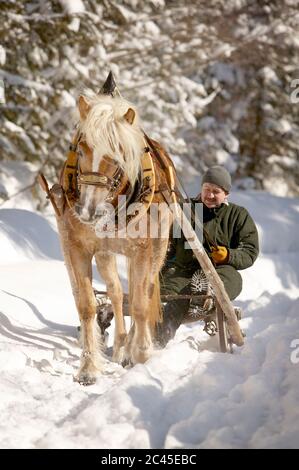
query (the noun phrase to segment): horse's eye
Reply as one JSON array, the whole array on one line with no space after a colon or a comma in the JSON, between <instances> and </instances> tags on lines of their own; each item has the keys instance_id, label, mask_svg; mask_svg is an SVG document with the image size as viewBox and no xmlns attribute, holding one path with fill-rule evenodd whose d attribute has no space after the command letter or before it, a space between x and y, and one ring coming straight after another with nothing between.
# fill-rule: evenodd
<instances>
[{"instance_id":1,"label":"horse's eye","mask_svg":"<svg viewBox=\"0 0 299 470\"><path fill-rule=\"evenodd\" d=\"M81 148L79 147L77 152L79 157L83 157L84 155L84 154Z\"/></svg>"}]
</instances>

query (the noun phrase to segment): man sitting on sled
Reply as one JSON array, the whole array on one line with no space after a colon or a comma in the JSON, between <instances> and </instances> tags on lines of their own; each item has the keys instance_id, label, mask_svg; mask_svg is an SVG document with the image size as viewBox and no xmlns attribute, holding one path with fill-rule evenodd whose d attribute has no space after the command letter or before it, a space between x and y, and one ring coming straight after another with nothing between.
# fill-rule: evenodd
<instances>
[{"instance_id":1,"label":"man sitting on sled","mask_svg":"<svg viewBox=\"0 0 299 470\"><path fill-rule=\"evenodd\" d=\"M203 225L204 229L203 244L210 257L230 299L235 300L242 290L242 279L238 270L246 269L254 264L259 252L258 233L255 223L246 209L228 201L228 197L231 187L231 176L224 167L215 165L208 169L202 178L201 193L192 202L193 204L201 202L203 206ZM161 294L199 294L211 295L211 290L192 250L185 248L185 239L183 235L179 238L172 238L169 247L167 258L160 277ZM170 339L174 337L176 331L182 323L198 316L206 317L206 323L205 330L212 335L215 309L214 301L210 298L200 303L192 300L178 299L169 302L164 306L163 321L157 325L156 340L161 346L165 346Z\"/></svg>"}]
</instances>

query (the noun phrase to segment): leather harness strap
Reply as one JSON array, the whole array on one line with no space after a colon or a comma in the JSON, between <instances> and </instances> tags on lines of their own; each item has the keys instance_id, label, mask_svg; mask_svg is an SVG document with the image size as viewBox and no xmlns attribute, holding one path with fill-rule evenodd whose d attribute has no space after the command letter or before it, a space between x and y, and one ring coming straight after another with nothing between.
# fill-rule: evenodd
<instances>
[{"instance_id":1,"label":"leather harness strap","mask_svg":"<svg viewBox=\"0 0 299 470\"><path fill-rule=\"evenodd\" d=\"M119 195L126 195L128 204L136 188L132 188L124 172L111 157L106 156L104 160L105 165L116 167L114 173L110 176L103 172L81 172L77 150L79 142L82 138L82 134L77 130L71 143L69 149L67 156L67 160L63 168L61 178L61 183L68 205L71 208L80 195L80 185L90 185L108 189L109 193L106 201L117 207L117 200ZM143 205L143 210L136 212L137 219L133 217L136 222L148 209L155 193L161 193L165 201L169 204L169 198L165 197L166 192L171 194L175 202L191 202L190 197L184 197L178 187L182 185L177 176L173 166L154 144L154 143L144 132L144 137L148 147L145 147L141 162L142 166L141 189L137 191L137 201ZM158 188L155 187L155 175L152 158L154 156L167 177L167 183L160 184ZM202 229L206 240L209 245L216 247L217 246L202 225ZM194 209L192 207L192 218L195 219ZM41 184L44 190L46 190L42 180Z\"/></svg>"},{"instance_id":2,"label":"leather harness strap","mask_svg":"<svg viewBox=\"0 0 299 470\"><path fill-rule=\"evenodd\" d=\"M166 200L164 192L168 190L175 195L180 203L186 202L191 204L191 212L192 222L198 221L195 215L195 211L191 200L184 189L182 184L172 166L168 162L166 163L161 154L156 148L150 138L144 133L147 143L155 156L159 162L163 170L164 170L170 175L172 175L169 180L169 187L165 184L160 186L155 192L160 192L163 196L168 205L169 201ZM212 251L211 247L217 248L217 245L210 236L207 231L202 224L200 224L206 241L208 245L210 253ZM179 189L179 185L184 190L185 198L183 194ZM170 168L172 171L170 172Z\"/></svg>"}]
</instances>

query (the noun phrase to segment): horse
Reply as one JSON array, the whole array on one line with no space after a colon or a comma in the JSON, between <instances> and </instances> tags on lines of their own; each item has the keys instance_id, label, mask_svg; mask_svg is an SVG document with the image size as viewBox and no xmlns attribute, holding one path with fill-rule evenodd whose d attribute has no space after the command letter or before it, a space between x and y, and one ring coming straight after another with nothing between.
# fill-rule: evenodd
<instances>
[{"instance_id":1,"label":"horse","mask_svg":"<svg viewBox=\"0 0 299 470\"><path fill-rule=\"evenodd\" d=\"M81 325L82 351L79 370L73 379L83 385L93 384L104 368L104 358L103 343L97 332L96 311L96 300L92 284L92 261L95 257L97 269L105 283L107 292L112 304L115 322L115 330L112 360L121 363L145 363L153 353L153 335L156 325L161 319L159 276L167 251L169 230L172 223L171 213L159 209L165 202L162 191L170 187L170 177L167 169L174 168L169 156L159 143L146 136L142 129L136 107L120 96L111 72L100 92L96 94L90 91L81 94L77 102L79 121L61 176L59 185L54 185L49 195L55 209L60 241ZM123 313L123 291L118 272L116 254L126 255L128 263L129 305L132 324L127 334ZM162 223L164 228L158 236L150 236L154 228L159 228ZM113 227L109 226L113 207L117 222ZM155 204L158 208L154 217L149 209ZM119 207L116 202L124 199L126 204ZM121 217L121 210L125 209L125 218ZM143 227L140 233L135 227Z\"/></svg>"}]
</instances>

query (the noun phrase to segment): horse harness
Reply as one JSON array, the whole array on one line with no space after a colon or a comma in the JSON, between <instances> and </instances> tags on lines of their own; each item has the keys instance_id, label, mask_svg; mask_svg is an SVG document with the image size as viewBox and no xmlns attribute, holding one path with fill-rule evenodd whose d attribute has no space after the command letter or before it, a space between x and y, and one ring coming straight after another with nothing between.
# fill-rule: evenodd
<instances>
[{"instance_id":1,"label":"horse harness","mask_svg":"<svg viewBox=\"0 0 299 470\"><path fill-rule=\"evenodd\" d=\"M41 174L39 176L39 181L42 188L46 193L52 204L57 215L60 216L64 212L65 206L65 200L71 209L80 196L81 185L87 185L94 186L98 188L105 188L109 191L105 201L114 205L117 225L118 221L118 196L125 196L125 204L128 209L126 215L126 223L132 222L136 223L148 210L156 193L161 193L165 201L169 205L172 201L187 202L191 202L189 198L184 197L182 193L177 187L181 185L171 165L167 159L159 150L151 139L144 133L145 141L147 145L141 158L141 171L134 187L131 186L125 173L119 165L111 157L105 156L100 164L102 171L96 172L82 172L80 165L78 151L78 146L82 139L82 135L77 131L69 148L66 161L61 174L60 185L56 184L49 190L45 177ZM162 184L157 188L155 188L155 173L154 169L153 158L157 160L160 166L167 176L167 183ZM214 242L206 231L202 225L204 235L209 247L216 246ZM62 201L58 209L53 193ZM129 211L129 205L134 202L134 211ZM111 176L103 171L110 167ZM194 214L192 209L192 219L194 219Z\"/></svg>"},{"instance_id":2,"label":"horse harness","mask_svg":"<svg viewBox=\"0 0 299 470\"><path fill-rule=\"evenodd\" d=\"M136 222L147 212L155 194L155 174L151 151L147 145L144 149L144 153L141 157L141 170L136 184L132 187L124 171L112 157L105 156L100 163L99 172L83 172L80 166L78 145L82 140L82 135L77 131L69 147L66 161L63 167L60 179L60 185L55 185L50 191L47 187L47 184L42 174L39 179L42 188L47 192L48 197L54 207L56 214L60 216L60 212L64 213L65 205L57 211L57 207L51 190L53 189L57 196L58 186L63 192L64 199L71 209L80 197L81 185L95 186L97 188L106 188L108 192L104 202L114 205L117 220L118 204L118 196L125 196L125 204L127 208L129 204L134 203L134 211L127 210L126 221L127 223L132 221Z\"/></svg>"},{"instance_id":3,"label":"horse harness","mask_svg":"<svg viewBox=\"0 0 299 470\"><path fill-rule=\"evenodd\" d=\"M68 204L71 207L75 201L79 198L80 194L81 185L89 185L108 189L108 195L107 199L111 200L112 193L119 187L123 176L123 172L119 166L114 165L113 160L105 156L104 165L112 167L116 166L115 170L110 177L102 171L96 172L83 172L80 167L78 146L82 139L82 135L77 133L70 145L66 163L65 164L62 173L61 183L65 193Z\"/></svg>"}]
</instances>

